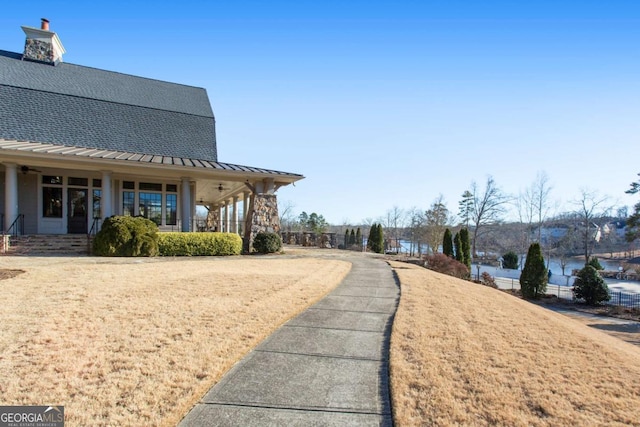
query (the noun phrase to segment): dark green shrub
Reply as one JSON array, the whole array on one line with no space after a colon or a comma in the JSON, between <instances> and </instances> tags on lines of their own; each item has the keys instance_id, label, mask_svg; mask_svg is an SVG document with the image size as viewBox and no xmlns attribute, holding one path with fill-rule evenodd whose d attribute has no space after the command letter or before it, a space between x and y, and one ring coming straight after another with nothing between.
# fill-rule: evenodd
<instances>
[{"instance_id":1,"label":"dark green shrub","mask_svg":"<svg viewBox=\"0 0 640 427\"><path fill-rule=\"evenodd\" d=\"M254 250L258 252L263 254L274 253L280 251L282 247L282 242L280 237L278 234L274 233L261 232L256 235L254 239L253 246Z\"/></svg>"},{"instance_id":2,"label":"dark green shrub","mask_svg":"<svg viewBox=\"0 0 640 427\"><path fill-rule=\"evenodd\" d=\"M356 232L356 245L361 246L362 244L362 235L361 230L359 227Z\"/></svg>"},{"instance_id":3,"label":"dark green shrub","mask_svg":"<svg viewBox=\"0 0 640 427\"><path fill-rule=\"evenodd\" d=\"M595 305L610 299L608 291L608 287L601 276L593 266L588 265L579 271L573 287L573 292L576 299L584 299L587 305Z\"/></svg>"},{"instance_id":4,"label":"dark green shrub","mask_svg":"<svg viewBox=\"0 0 640 427\"><path fill-rule=\"evenodd\" d=\"M462 263L464 260L464 255L462 249L462 241L461 237L460 232L457 232L454 237L454 245L455 259L460 262Z\"/></svg>"},{"instance_id":5,"label":"dark green shrub","mask_svg":"<svg viewBox=\"0 0 640 427\"><path fill-rule=\"evenodd\" d=\"M593 257L589 259L588 265L592 266L595 270L604 270L603 266L599 263L599 261L597 257Z\"/></svg>"},{"instance_id":6,"label":"dark green shrub","mask_svg":"<svg viewBox=\"0 0 640 427\"><path fill-rule=\"evenodd\" d=\"M447 228L444 233L442 246L443 248L443 254L447 256L452 258L454 257L454 253L453 242L451 231Z\"/></svg>"},{"instance_id":7,"label":"dark green shrub","mask_svg":"<svg viewBox=\"0 0 640 427\"><path fill-rule=\"evenodd\" d=\"M462 263L466 265L469 270L471 269L471 248L469 232L467 228L464 228L460 230L461 245L463 254L463 259Z\"/></svg>"},{"instance_id":8,"label":"dark green shrub","mask_svg":"<svg viewBox=\"0 0 640 427\"><path fill-rule=\"evenodd\" d=\"M518 269L518 255L512 251L509 251L502 256L503 260L502 267L506 269Z\"/></svg>"},{"instance_id":9,"label":"dark green shrub","mask_svg":"<svg viewBox=\"0 0 640 427\"><path fill-rule=\"evenodd\" d=\"M375 253L384 253L384 236L382 226L381 224L376 224L374 223L371 227L369 235L367 242L367 249Z\"/></svg>"},{"instance_id":10,"label":"dark green shrub","mask_svg":"<svg viewBox=\"0 0 640 427\"><path fill-rule=\"evenodd\" d=\"M106 219L100 231L96 236L93 242L93 254L99 256L154 256L158 255L158 228L155 223L145 218L128 216L113 216Z\"/></svg>"},{"instance_id":11,"label":"dark green shrub","mask_svg":"<svg viewBox=\"0 0 640 427\"><path fill-rule=\"evenodd\" d=\"M523 297L527 299L536 299L545 294L548 277L548 271L546 267L539 243L534 243L530 245L526 259L524 268L520 276L520 284Z\"/></svg>"},{"instance_id":12,"label":"dark green shrub","mask_svg":"<svg viewBox=\"0 0 640 427\"><path fill-rule=\"evenodd\" d=\"M165 233L159 233L159 252L161 256L216 256L237 255L241 254L242 248L242 240L240 236L234 233L222 233L218 232L208 233L199 233L167 232Z\"/></svg>"}]
</instances>

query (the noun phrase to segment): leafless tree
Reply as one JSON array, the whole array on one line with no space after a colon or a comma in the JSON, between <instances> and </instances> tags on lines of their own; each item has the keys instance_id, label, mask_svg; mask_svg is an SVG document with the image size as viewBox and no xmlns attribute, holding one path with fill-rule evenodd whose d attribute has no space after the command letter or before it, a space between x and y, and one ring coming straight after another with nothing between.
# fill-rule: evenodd
<instances>
[{"instance_id":1,"label":"leafless tree","mask_svg":"<svg viewBox=\"0 0 640 427\"><path fill-rule=\"evenodd\" d=\"M293 202L286 200L278 200L278 210L280 218L281 229L290 231L295 228L299 225L298 219L294 212L295 206Z\"/></svg>"},{"instance_id":2,"label":"leafless tree","mask_svg":"<svg viewBox=\"0 0 640 427\"><path fill-rule=\"evenodd\" d=\"M408 229L410 241L410 257L415 255L422 256L422 244L425 240L425 216L423 211L417 207L413 207L408 210L406 215L408 224Z\"/></svg>"},{"instance_id":3,"label":"leafless tree","mask_svg":"<svg viewBox=\"0 0 640 427\"><path fill-rule=\"evenodd\" d=\"M404 227L405 219L405 211L397 206L395 206L387 211L385 217L380 221L391 237L394 241L394 244L399 242L399 230Z\"/></svg>"},{"instance_id":4,"label":"leafless tree","mask_svg":"<svg viewBox=\"0 0 640 427\"><path fill-rule=\"evenodd\" d=\"M440 244L442 243L445 230L452 222L450 215L442 194L440 194L433 202L430 208L426 211L425 216L426 240L433 253L436 253Z\"/></svg>"},{"instance_id":5,"label":"leafless tree","mask_svg":"<svg viewBox=\"0 0 640 427\"><path fill-rule=\"evenodd\" d=\"M605 205L609 197L599 195L596 191L587 189L581 189L580 198L573 202L577 207L575 213L580 221L581 240L582 248L585 259L585 265L589 261L595 241L600 239L598 226L595 222L598 218L604 216L609 209Z\"/></svg>"},{"instance_id":6,"label":"leafless tree","mask_svg":"<svg viewBox=\"0 0 640 427\"><path fill-rule=\"evenodd\" d=\"M505 210L505 204L510 200L496 184L492 177L488 176L484 189L480 189L475 181L472 182L470 192L473 196L473 207L470 219L474 227L473 231L472 248L472 255L477 257L477 245L478 239L489 225L495 224L499 222Z\"/></svg>"}]
</instances>

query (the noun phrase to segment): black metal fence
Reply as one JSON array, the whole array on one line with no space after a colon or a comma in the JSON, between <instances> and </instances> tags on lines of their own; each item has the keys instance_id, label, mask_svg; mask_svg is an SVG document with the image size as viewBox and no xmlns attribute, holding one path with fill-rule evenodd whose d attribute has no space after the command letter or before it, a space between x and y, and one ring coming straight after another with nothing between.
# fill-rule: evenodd
<instances>
[{"instance_id":1,"label":"black metal fence","mask_svg":"<svg viewBox=\"0 0 640 427\"><path fill-rule=\"evenodd\" d=\"M610 300L604 304L629 308L640 309L640 293L613 291L609 290ZM571 302L582 302L574 298L573 290L573 286L547 285L547 295L555 295L559 298ZM515 279L496 277L495 280L497 285L501 289L520 290L519 280Z\"/></svg>"}]
</instances>

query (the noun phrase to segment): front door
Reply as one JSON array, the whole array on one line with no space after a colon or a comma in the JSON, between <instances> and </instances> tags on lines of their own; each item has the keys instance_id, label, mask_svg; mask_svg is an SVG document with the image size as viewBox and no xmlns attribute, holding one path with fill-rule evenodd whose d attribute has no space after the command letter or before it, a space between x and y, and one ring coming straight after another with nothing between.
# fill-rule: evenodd
<instances>
[{"instance_id":1,"label":"front door","mask_svg":"<svg viewBox=\"0 0 640 427\"><path fill-rule=\"evenodd\" d=\"M88 229L87 218L87 189L68 189L68 223L67 232L70 234L86 234Z\"/></svg>"}]
</instances>

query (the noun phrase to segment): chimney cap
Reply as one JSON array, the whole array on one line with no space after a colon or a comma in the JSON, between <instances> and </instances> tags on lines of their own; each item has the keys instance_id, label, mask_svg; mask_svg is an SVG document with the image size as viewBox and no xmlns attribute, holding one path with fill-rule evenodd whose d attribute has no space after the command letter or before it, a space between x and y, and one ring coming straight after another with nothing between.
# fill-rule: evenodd
<instances>
[{"instance_id":1,"label":"chimney cap","mask_svg":"<svg viewBox=\"0 0 640 427\"><path fill-rule=\"evenodd\" d=\"M48 31L49 29L49 20L45 18L41 18L41 29L44 30Z\"/></svg>"}]
</instances>

